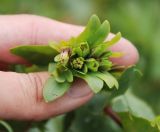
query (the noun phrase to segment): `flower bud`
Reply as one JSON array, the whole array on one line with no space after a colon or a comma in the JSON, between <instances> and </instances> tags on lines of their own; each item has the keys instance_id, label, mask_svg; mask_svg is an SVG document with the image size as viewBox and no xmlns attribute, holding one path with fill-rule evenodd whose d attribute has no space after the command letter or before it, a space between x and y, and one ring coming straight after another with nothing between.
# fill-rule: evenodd
<instances>
[{"instance_id":1,"label":"flower bud","mask_svg":"<svg viewBox=\"0 0 160 132\"><path fill-rule=\"evenodd\" d=\"M73 68L78 69L82 69L84 62L84 58L80 57L79 57L75 59L74 58L71 64Z\"/></svg>"},{"instance_id":2,"label":"flower bud","mask_svg":"<svg viewBox=\"0 0 160 132\"><path fill-rule=\"evenodd\" d=\"M64 65L66 65L68 63L70 54L70 50L68 49L64 49L63 51L54 58L55 62L59 62Z\"/></svg>"},{"instance_id":3,"label":"flower bud","mask_svg":"<svg viewBox=\"0 0 160 132\"><path fill-rule=\"evenodd\" d=\"M86 60L86 64L89 70L94 71L98 71L99 65L98 61L97 61L93 58L89 58L91 59Z\"/></svg>"}]
</instances>

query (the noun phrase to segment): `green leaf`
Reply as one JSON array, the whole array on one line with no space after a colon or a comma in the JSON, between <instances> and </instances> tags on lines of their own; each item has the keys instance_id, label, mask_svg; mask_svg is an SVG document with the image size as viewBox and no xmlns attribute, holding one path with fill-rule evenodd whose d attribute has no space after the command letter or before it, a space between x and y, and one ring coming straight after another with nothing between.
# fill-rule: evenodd
<instances>
[{"instance_id":1,"label":"green leaf","mask_svg":"<svg viewBox=\"0 0 160 132\"><path fill-rule=\"evenodd\" d=\"M58 83L55 79L54 77L50 77L46 82L43 90L43 96L46 102L49 102L54 100L62 96L69 88L71 84L67 82L63 83Z\"/></svg>"},{"instance_id":2,"label":"green leaf","mask_svg":"<svg viewBox=\"0 0 160 132\"><path fill-rule=\"evenodd\" d=\"M159 129L156 127L154 127L152 126L150 121L146 119L140 117L134 116L127 112L122 112L117 114L119 115L119 116L121 120L123 126L123 130L126 132L159 132ZM145 109L144 110L145 112Z\"/></svg>"},{"instance_id":3,"label":"green leaf","mask_svg":"<svg viewBox=\"0 0 160 132\"><path fill-rule=\"evenodd\" d=\"M60 116L55 117L51 119L49 119L45 125L45 129L44 132L63 132L63 127L64 115L60 115Z\"/></svg>"},{"instance_id":4,"label":"green leaf","mask_svg":"<svg viewBox=\"0 0 160 132\"><path fill-rule=\"evenodd\" d=\"M0 120L0 124L5 127L8 132L13 132L13 131L9 124L2 120Z\"/></svg>"},{"instance_id":5,"label":"green leaf","mask_svg":"<svg viewBox=\"0 0 160 132\"><path fill-rule=\"evenodd\" d=\"M99 69L103 69L101 71L105 70L106 71L111 69L113 64L112 63L112 62L106 59L104 59L102 58L99 63L100 67Z\"/></svg>"},{"instance_id":6,"label":"green leaf","mask_svg":"<svg viewBox=\"0 0 160 132\"><path fill-rule=\"evenodd\" d=\"M118 90L119 85L118 82L115 77L114 77L108 72L102 72L104 73L98 72L92 73L93 76L96 76L104 81L110 89L114 87L115 86Z\"/></svg>"},{"instance_id":7,"label":"green leaf","mask_svg":"<svg viewBox=\"0 0 160 132\"><path fill-rule=\"evenodd\" d=\"M107 45L107 47L109 47L113 45L118 42L121 38L121 33L119 32L109 41L103 43Z\"/></svg>"},{"instance_id":8,"label":"green leaf","mask_svg":"<svg viewBox=\"0 0 160 132\"><path fill-rule=\"evenodd\" d=\"M85 80L88 84L94 93L98 93L103 87L103 81L97 77L92 75L92 74L81 75L79 74L77 75L76 76L81 78Z\"/></svg>"},{"instance_id":9,"label":"green leaf","mask_svg":"<svg viewBox=\"0 0 160 132\"><path fill-rule=\"evenodd\" d=\"M151 120L151 125L154 127L158 128L159 132L160 130L160 116L157 116L152 122Z\"/></svg>"},{"instance_id":10,"label":"green leaf","mask_svg":"<svg viewBox=\"0 0 160 132\"><path fill-rule=\"evenodd\" d=\"M110 25L108 21L106 19L99 28L94 34L94 36L87 42L89 43L91 47L93 47L101 43L105 40L108 35L110 31Z\"/></svg>"},{"instance_id":11,"label":"green leaf","mask_svg":"<svg viewBox=\"0 0 160 132\"><path fill-rule=\"evenodd\" d=\"M140 78L139 70L138 72L136 68L135 67L135 66L133 66L129 68L124 71L118 81L119 83L119 90L113 90L112 93L112 98L116 96L118 96L124 94L134 83L137 79L138 78Z\"/></svg>"},{"instance_id":12,"label":"green leaf","mask_svg":"<svg viewBox=\"0 0 160 132\"><path fill-rule=\"evenodd\" d=\"M67 69L69 70L64 71L63 75L64 75L66 80L69 82L73 82L73 75L71 71L72 70Z\"/></svg>"},{"instance_id":13,"label":"green leaf","mask_svg":"<svg viewBox=\"0 0 160 132\"><path fill-rule=\"evenodd\" d=\"M107 59L112 55L112 51L107 51L101 55L101 59Z\"/></svg>"},{"instance_id":14,"label":"green leaf","mask_svg":"<svg viewBox=\"0 0 160 132\"><path fill-rule=\"evenodd\" d=\"M73 54L76 54L80 57L86 57L89 53L90 51L89 46L87 42L82 42L84 43L79 43L81 44L73 49Z\"/></svg>"},{"instance_id":15,"label":"green leaf","mask_svg":"<svg viewBox=\"0 0 160 132\"><path fill-rule=\"evenodd\" d=\"M143 131L152 132L159 132L157 126L153 126L152 121L154 120L155 116L152 109L150 108L148 104L147 104L142 100L137 97L131 93L132 92L128 90L125 94L117 97L112 100L111 104L114 111L120 116L123 127L125 131L134 132L139 132Z\"/></svg>"},{"instance_id":16,"label":"green leaf","mask_svg":"<svg viewBox=\"0 0 160 132\"><path fill-rule=\"evenodd\" d=\"M87 42L82 43L80 44L80 48L82 51L82 57L86 57L89 53L90 51L89 46Z\"/></svg>"},{"instance_id":17,"label":"green leaf","mask_svg":"<svg viewBox=\"0 0 160 132\"><path fill-rule=\"evenodd\" d=\"M89 56L99 57L107 59L110 57L115 58L121 57L125 54L121 52L117 52L107 51L108 45L105 43L101 43L103 44L100 44L92 49L91 55Z\"/></svg>"},{"instance_id":18,"label":"green leaf","mask_svg":"<svg viewBox=\"0 0 160 132\"><path fill-rule=\"evenodd\" d=\"M89 41L87 40L89 40L94 36L92 35L96 32L100 25L101 24L99 19L96 15L92 15L85 29L77 38L77 43L84 42L88 41L87 42Z\"/></svg>"},{"instance_id":19,"label":"green leaf","mask_svg":"<svg viewBox=\"0 0 160 132\"><path fill-rule=\"evenodd\" d=\"M104 51L105 53L107 49L107 45L105 44L99 44L99 45L92 49L91 55L89 56L99 57L104 54Z\"/></svg>"},{"instance_id":20,"label":"green leaf","mask_svg":"<svg viewBox=\"0 0 160 132\"><path fill-rule=\"evenodd\" d=\"M153 120L155 116L152 109L143 101L131 93L131 91L127 91L125 94L117 97L112 100L112 107L115 112L128 112L132 115L137 116L135 117L139 117L149 120Z\"/></svg>"},{"instance_id":21,"label":"green leaf","mask_svg":"<svg viewBox=\"0 0 160 132\"><path fill-rule=\"evenodd\" d=\"M80 57L82 57L83 56L82 51L80 47L78 47L73 50L74 54L76 54Z\"/></svg>"},{"instance_id":22,"label":"green leaf","mask_svg":"<svg viewBox=\"0 0 160 132\"><path fill-rule=\"evenodd\" d=\"M50 63L48 62L53 62L54 60L55 55L59 53L53 49L49 46L45 45L22 45L24 46L20 46L13 48L10 50L11 52L12 53L23 58L27 60L33 64L40 65L47 65Z\"/></svg>"},{"instance_id":23,"label":"green leaf","mask_svg":"<svg viewBox=\"0 0 160 132\"><path fill-rule=\"evenodd\" d=\"M66 80L64 73L63 75L64 71L59 71L57 68L56 71L52 73L55 78L55 80L59 83L64 83Z\"/></svg>"},{"instance_id":24,"label":"green leaf","mask_svg":"<svg viewBox=\"0 0 160 132\"><path fill-rule=\"evenodd\" d=\"M85 75L88 71L88 68L86 64L84 64L82 71Z\"/></svg>"}]
</instances>

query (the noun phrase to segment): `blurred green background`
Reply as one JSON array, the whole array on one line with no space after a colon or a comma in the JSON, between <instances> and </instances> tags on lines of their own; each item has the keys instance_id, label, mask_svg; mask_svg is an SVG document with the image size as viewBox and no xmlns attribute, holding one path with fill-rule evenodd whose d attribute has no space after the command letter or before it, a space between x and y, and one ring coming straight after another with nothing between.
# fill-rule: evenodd
<instances>
[{"instance_id":1,"label":"blurred green background","mask_svg":"<svg viewBox=\"0 0 160 132\"><path fill-rule=\"evenodd\" d=\"M152 106L156 114L160 114L160 0L0 0L0 14L4 15L5 14L13 14L26 13L39 15L46 16L58 20L75 24L83 24L85 25L88 19L93 13L98 15L102 20L107 19L110 21L112 29L111 29L113 33L120 31L124 37L130 40L136 46L139 51L140 56L140 60L138 64L139 69L143 72L143 76L139 82L135 84L134 89L135 94L146 101L150 105Z\"/></svg>"}]
</instances>

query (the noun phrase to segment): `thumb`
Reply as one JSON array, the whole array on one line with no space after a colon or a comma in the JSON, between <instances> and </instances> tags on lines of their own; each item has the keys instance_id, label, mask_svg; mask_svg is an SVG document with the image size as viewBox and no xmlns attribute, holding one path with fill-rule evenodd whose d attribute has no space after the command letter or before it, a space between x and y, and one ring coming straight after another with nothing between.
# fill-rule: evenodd
<instances>
[{"instance_id":1,"label":"thumb","mask_svg":"<svg viewBox=\"0 0 160 132\"><path fill-rule=\"evenodd\" d=\"M80 106L89 100L93 95L87 84L83 80L79 79L75 80L71 87L69 91L67 92L61 97L54 101L49 103L45 103L42 96L43 87L45 82L49 75L46 72L42 73L21 74L10 72L0 72L0 86L1 90L0 95L0 118L6 119L10 119L31 120L40 120L48 118L52 116L54 116L65 113L74 109ZM9 114L6 114L6 110L7 112Z\"/></svg>"}]
</instances>

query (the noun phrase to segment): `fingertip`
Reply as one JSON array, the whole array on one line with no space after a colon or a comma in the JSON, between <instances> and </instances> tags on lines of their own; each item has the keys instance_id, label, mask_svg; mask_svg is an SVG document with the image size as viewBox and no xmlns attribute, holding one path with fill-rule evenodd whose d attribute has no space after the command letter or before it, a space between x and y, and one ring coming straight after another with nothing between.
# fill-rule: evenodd
<instances>
[{"instance_id":1,"label":"fingertip","mask_svg":"<svg viewBox=\"0 0 160 132\"><path fill-rule=\"evenodd\" d=\"M125 66L129 66L133 65L137 63L139 59L139 55L138 51L134 45L129 41L123 38L121 38L121 39L118 43L114 45L110 48L112 51L119 52L123 53L123 56L119 58L111 58L111 60L114 64L119 65Z\"/></svg>"}]
</instances>

